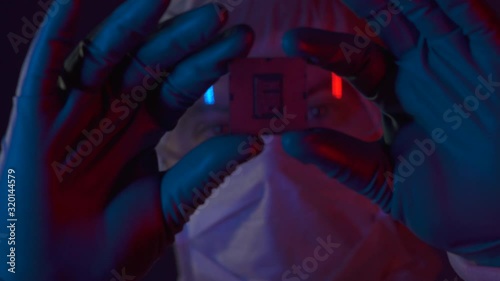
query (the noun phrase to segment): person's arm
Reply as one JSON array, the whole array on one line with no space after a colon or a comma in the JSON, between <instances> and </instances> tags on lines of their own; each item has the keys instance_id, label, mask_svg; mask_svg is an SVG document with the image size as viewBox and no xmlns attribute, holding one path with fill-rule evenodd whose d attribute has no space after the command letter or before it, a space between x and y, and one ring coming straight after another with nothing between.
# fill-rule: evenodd
<instances>
[{"instance_id":1,"label":"person's arm","mask_svg":"<svg viewBox=\"0 0 500 281\"><path fill-rule=\"evenodd\" d=\"M348 6L368 23L358 29L367 32L356 35L333 33L320 30L301 28L290 31L284 38L284 48L288 55L303 57L309 62L330 70L350 81L362 93L379 105L386 118L386 143L366 143L335 131L320 129L287 133L283 137L283 146L288 153L304 163L313 164L355 191L370 198L394 218L407 226L422 240L435 247L453 253L484 267L500 267L500 225L498 221L500 194L498 164L500 160L500 95L500 61L496 55L500 47L500 27L496 18L481 1L461 0L441 0L395 1L391 4L384 0L343 0ZM377 46L369 37L380 36L388 48Z\"/></svg>"},{"instance_id":2,"label":"person's arm","mask_svg":"<svg viewBox=\"0 0 500 281\"><path fill-rule=\"evenodd\" d=\"M196 148L165 174L159 172L154 148L164 132L172 129L182 114L222 75L227 72L227 65L232 59L246 56L253 42L253 32L246 26L239 25L222 34L217 34L228 16L210 4L170 20L158 30L158 22L170 2L165 0L129 0L122 4L92 35L78 45L72 44L80 12L79 1L53 1L55 13L47 17L34 39L23 67L13 105L9 127L3 143L0 164L0 196L2 229L9 232L9 240L0 244L1 280L17 281L34 280L48 281L111 280L141 278L172 241L175 234L180 231L190 215L218 184L209 176L210 172L230 174L237 165L255 156L239 153L238 148L249 136L227 136L211 139ZM196 194L203 194L204 198L192 199ZM252 151L259 153L261 145Z\"/></svg>"}]
</instances>

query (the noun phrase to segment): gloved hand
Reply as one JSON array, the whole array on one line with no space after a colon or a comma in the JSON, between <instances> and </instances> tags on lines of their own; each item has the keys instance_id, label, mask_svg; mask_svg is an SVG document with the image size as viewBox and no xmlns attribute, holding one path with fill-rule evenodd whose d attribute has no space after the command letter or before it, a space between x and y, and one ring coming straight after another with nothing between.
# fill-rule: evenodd
<instances>
[{"instance_id":1,"label":"gloved hand","mask_svg":"<svg viewBox=\"0 0 500 281\"><path fill-rule=\"evenodd\" d=\"M282 42L288 55L301 57L343 76L369 98L375 101L385 115L386 143L365 143L334 131L319 129L289 133L283 136L283 146L288 153L303 162L316 165L326 173L358 192L370 198L396 219L402 222L425 242L485 266L500 266L500 224L497 219L500 214L500 176L498 162L500 158L500 101L498 93L500 82L500 60L496 54L500 48L499 26L480 1L464 0L439 0L395 1L394 5L384 0L344 0L346 4L359 16L367 19L368 24L354 29L351 35L301 28L289 31ZM377 34L385 42L387 50L369 41Z\"/></svg>"},{"instance_id":2,"label":"gloved hand","mask_svg":"<svg viewBox=\"0 0 500 281\"><path fill-rule=\"evenodd\" d=\"M158 22L169 2L165 0L129 0L118 8L90 38L68 57L75 45L71 41L79 10L79 1L54 2L58 11L49 17L34 40L22 71L7 134L3 140L1 160L1 215L3 223L2 232L9 231L10 240L1 240L0 247L2 268L0 275L1 280L72 280L133 280L141 276L173 241L174 234L180 230L190 214L238 164L248 160L261 150L259 142L247 144L254 147L252 155L240 153L237 149L249 136L228 136L211 139L194 150L164 175L158 172L155 146L164 132L173 128L182 113L199 98L211 84L227 71L227 63L234 58L246 56L253 41L253 33L247 26L237 26L222 34L216 35L228 17L221 7L210 4L170 20L157 31Z\"/></svg>"}]
</instances>

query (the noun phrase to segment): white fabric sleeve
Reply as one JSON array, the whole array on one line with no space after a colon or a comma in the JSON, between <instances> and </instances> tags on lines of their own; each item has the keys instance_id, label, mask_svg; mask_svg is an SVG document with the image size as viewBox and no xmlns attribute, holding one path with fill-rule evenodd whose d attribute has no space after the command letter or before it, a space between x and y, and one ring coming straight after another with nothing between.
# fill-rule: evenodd
<instances>
[{"instance_id":1,"label":"white fabric sleeve","mask_svg":"<svg viewBox=\"0 0 500 281\"><path fill-rule=\"evenodd\" d=\"M496 267L487 267L478 265L459 256L448 252L448 257L452 266L456 272L460 277L466 281L496 281L500 280L500 268Z\"/></svg>"}]
</instances>

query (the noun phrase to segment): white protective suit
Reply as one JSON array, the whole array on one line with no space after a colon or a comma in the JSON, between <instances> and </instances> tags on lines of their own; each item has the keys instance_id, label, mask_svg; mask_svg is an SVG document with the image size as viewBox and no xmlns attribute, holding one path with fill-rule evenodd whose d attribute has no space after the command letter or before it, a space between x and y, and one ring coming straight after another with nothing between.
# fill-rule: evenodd
<instances>
[{"instance_id":1,"label":"white protective suit","mask_svg":"<svg viewBox=\"0 0 500 281\"><path fill-rule=\"evenodd\" d=\"M281 147L279 136L269 137L263 153L254 159L240 166L191 218L182 232L177 235L175 245L181 281L235 281L239 280L266 281L274 280L405 281L444 280L443 270L448 263L436 251L416 238L403 226L398 224L368 200L324 175L318 168L302 164L285 154ZM256 36L255 46L250 55L254 57L285 56L281 50L281 37L285 31L295 27L306 26L344 32L353 32L353 26L359 22L351 12L338 1L328 0L315 1L307 0L244 0L240 1L219 1L229 6L229 26L239 23L246 23L254 29ZM349 116L353 124L360 124L361 129L355 125L341 131L365 140L373 140L375 130L377 138L381 135L379 111L369 101L356 98L357 105L344 105L364 109ZM208 2L209 1L173 1L166 15L166 19ZM178 127L163 138L171 151L186 144L176 137L176 132L183 129L181 120ZM456 276L445 275L450 281ZM188 113L182 118L190 118Z\"/></svg>"}]
</instances>

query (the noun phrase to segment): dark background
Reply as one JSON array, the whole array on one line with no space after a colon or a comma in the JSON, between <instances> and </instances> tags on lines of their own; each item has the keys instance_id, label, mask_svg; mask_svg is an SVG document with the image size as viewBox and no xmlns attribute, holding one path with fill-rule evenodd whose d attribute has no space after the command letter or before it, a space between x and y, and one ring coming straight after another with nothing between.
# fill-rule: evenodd
<instances>
[{"instance_id":1,"label":"dark background","mask_svg":"<svg viewBox=\"0 0 500 281\"><path fill-rule=\"evenodd\" d=\"M43 10L38 4L38 0L1 0L0 11L0 20L1 18L0 31L1 36L0 43L0 116L0 135L3 136L6 129L10 112L12 97L15 93L18 78L24 58L28 49L29 44L23 44L19 46L19 52L16 54L7 36L11 32L15 33L22 36L22 29L23 25L22 18L25 17L32 22L32 18L35 13ZM87 1L81 1L83 8L81 14L81 27L78 33L78 38L84 38L87 33L100 22L122 1L118 0L91 0ZM168 255L159 261L146 280L149 281L156 281L161 280L166 281L175 280L175 266L172 254L170 250ZM493 9L500 15L500 2L497 0L488 0ZM490 54L493 56L499 55L497 54Z\"/></svg>"},{"instance_id":2,"label":"dark background","mask_svg":"<svg viewBox=\"0 0 500 281\"><path fill-rule=\"evenodd\" d=\"M29 48L29 43L19 45L19 51L17 55L7 36L11 32L23 37L22 28L24 24L21 18L26 17L31 23L35 13L43 10L38 4L38 0L0 0L0 15L1 19L0 30L1 37L0 42L0 106L0 132L3 137L6 129L11 106L12 97L15 93L18 78L24 58ZM79 37L81 38L108 15L109 13L123 1L115 0L91 0L89 1L82 1L83 10L80 15L81 17L81 27L79 32ZM41 2L47 2L50 0L41 0Z\"/></svg>"}]
</instances>

